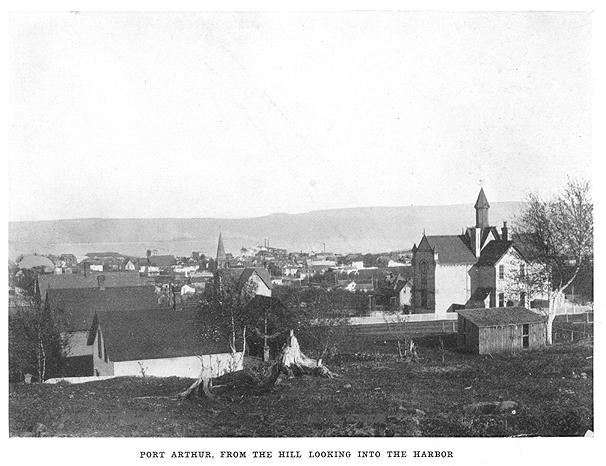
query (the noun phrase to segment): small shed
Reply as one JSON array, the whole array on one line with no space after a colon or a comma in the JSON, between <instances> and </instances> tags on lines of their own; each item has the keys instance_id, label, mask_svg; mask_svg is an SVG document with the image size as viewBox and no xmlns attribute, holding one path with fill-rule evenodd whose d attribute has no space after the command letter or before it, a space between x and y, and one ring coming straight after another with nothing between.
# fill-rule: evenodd
<instances>
[{"instance_id":1,"label":"small shed","mask_svg":"<svg viewBox=\"0 0 606 466\"><path fill-rule=\"evenodd\" d=\"M523 307L498 307L494 308L468 309L458 311L458 348L463 351L479 354L506 352L512 352L518 350L535 349L546 345L546 320L545 316Z\"/></svg>"}]
</instances>

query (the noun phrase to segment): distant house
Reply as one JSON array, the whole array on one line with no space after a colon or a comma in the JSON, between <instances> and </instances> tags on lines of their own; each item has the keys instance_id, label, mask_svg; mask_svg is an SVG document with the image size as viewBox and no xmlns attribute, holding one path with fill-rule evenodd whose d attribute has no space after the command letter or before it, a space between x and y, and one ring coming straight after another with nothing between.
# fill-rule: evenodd
<instances>
[{"instance_id":1,"label":"distant house","mask_svg":"<svg viewBox=\"0 0 606 466\"><path fill-rule=\"evenodd\" d=\"M126 312L96 312L89 329L87 342L92 354L92 368L95 375L106 376L145 376L198 378L203 367L208 370L211 377L217 377L226 373L242 369L243 353L237 352L232 354L226 342L211 340L211 332L206 329L196 311L167 312L163 310Z\"/></svg>"},{"instance_id":2,"label":"distant house","mask_svg":"<svg viewBox=\"0 0 606 466\"><path fill-rule=\"evenodd\" d=\"M126 260L123 266L123 269L126 271L133 271L137 270L136 263L134 259L129 258L129 259Z\"/></svg>"},{"instance_id":3,"label":"distant house","mask_svg":"<svg viewBox=\"0 0 606 466\"><path fill-rule=\"evenodd\" d=\"M124 312L156 310L161 309L154 286L105 287L102 274L98 278L98 288L47 289L45 305L47 310L54 312L58 315L58 321L67 344L66 348L67 364L65 376L82 376L93 375L92 349L88 343L90 329L96 312Z\"/></svg>"},{"instance_id":4,"label":"distant house","mask_svg":"<svg viewBox=\"0 0 606 466\"><path fill-rule=\"evenodd\" d=\"M458 327L457 342L459 350L480 354L486 354L538 348L546 345L546 328L544 316L523 307L494 308L458 310Z\"/></svg>"},{"instance_id":5,"label":"distant house","mask_svg":"<svg viewBox=\"0 0 606 466\"><path fill-rule=\"evenodd\" d=\"M269 272L266 269L258 267L259 268L243 268L221 269L217 271L217 276L220 280L227 277L235 281L237 289L243 291L248 284L255 290L254 294L258 296L264 296L271 297L273 285Z\"/></svg>"}]
</instances>

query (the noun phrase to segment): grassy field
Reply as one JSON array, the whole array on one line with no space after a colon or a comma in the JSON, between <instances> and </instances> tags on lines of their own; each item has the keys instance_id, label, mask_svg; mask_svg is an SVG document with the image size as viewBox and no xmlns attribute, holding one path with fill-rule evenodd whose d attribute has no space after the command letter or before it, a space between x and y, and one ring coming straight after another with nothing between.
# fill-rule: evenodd
<instances>
[{"instance_id":1,"label":"grassy field","mask_svg":"<svg viewBox=\"0 0 606 466\"><path fill-rule=\"evenodd\" d=\"M11 385L9 391L9 428L11 436L35 435L64 436L148 436L157 437L194 436L553 436L583 435L587 429L593 430L593 348L591 343L557 344L545 350L502 356L479 356L460 354L450 349L440 353L435 337L419 341L419 362L400 361L396 356L394 342L370 341L364 343L365 352L340 353L326 363L342 377L334 379L306 377L285 380L268 393L261 395L231 394L212 400L179 400L174 396L192 382L188 379L120 378L77 385ZM467 407L477 401L510 401L520 404L517 409L498 414L470 413Z\"/></svg>"}]
</instances>

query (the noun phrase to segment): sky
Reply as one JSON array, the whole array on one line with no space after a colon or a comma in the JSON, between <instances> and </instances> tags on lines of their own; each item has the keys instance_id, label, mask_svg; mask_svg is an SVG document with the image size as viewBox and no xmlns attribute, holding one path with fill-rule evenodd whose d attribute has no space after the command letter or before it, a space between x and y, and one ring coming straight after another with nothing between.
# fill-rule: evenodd
<instances>
[{"instance_id":1,"label":"sky","mask_svg":"<svg viewBox=\"0 0 606 466\"><path fill-rule=\"evenodd\" d=\"M400 12L264 13L13 13L9 22L9 221L96 217L211 217L232 218L260 216L278 212L296 213L322 209L368 206L438 205L474 202L481 185L491 202L523 199L530 190L547 197L562 188L568 176L591 178L591 20L588 13L412 13Z\"/></svg>"}]
</instances>

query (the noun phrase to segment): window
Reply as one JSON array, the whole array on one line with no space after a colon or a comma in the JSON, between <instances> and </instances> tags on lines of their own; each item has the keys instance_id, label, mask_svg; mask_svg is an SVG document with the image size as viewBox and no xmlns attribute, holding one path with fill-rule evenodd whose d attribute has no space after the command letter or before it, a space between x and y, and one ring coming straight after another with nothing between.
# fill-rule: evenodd
<instances>
[{"instance_id":1,"label":"window","mask_svg":"<svg viewBox=\"0 0 606 466\"><path fill-rule=\"evenodd\" d=\"M525 276L525 264L520 264L520 278L524 278Z\"/></svg>"},{"instance_id":2,"label":"window","mask_svg":"<svg viewBox=\"0 0 606 466\"><path fill-rule=\"evenodd\" d=\"M499 293L498 296L498 307L504 307L505 303L505 300L504 293Z\"/></svg>"},{"instance_id":3,"label":"window","mask_svg":"<svg viewBox=\"0 0 606 466\"><path fill-rule=\"evenodd\" d=\"M426 308L427 306L427 290L421 290L421 307Z\"/></svg>"},{"instance_id":4,"label":"window","mask_svg":"<svg viewBox=\"0 0 606 466\"><path fill-rule=\"evenodd\" d=\"M504 265L499 265L499 279L504 279L505 271Z\"/></svg>"},{"instance_id":5,"label":"window","mask_svg":"<svg viewBox=\"0 0 606 466\"><path fill-rule=\"evenodd\" d=\"M101 334L99 330L97 334L98 350L98 355L99 359L102 359L102 347Z\"/></svg>"},{"instance_id":6,"label":"window","mask_svg":"<svg viewBox=\"0 0 606 466\"><path fill-rule=\"evenodd\" d=\"M528 348L529 346L529 324L523 324L522 333L522 344L523 348Z\"/></svg>"}]
</instances>

